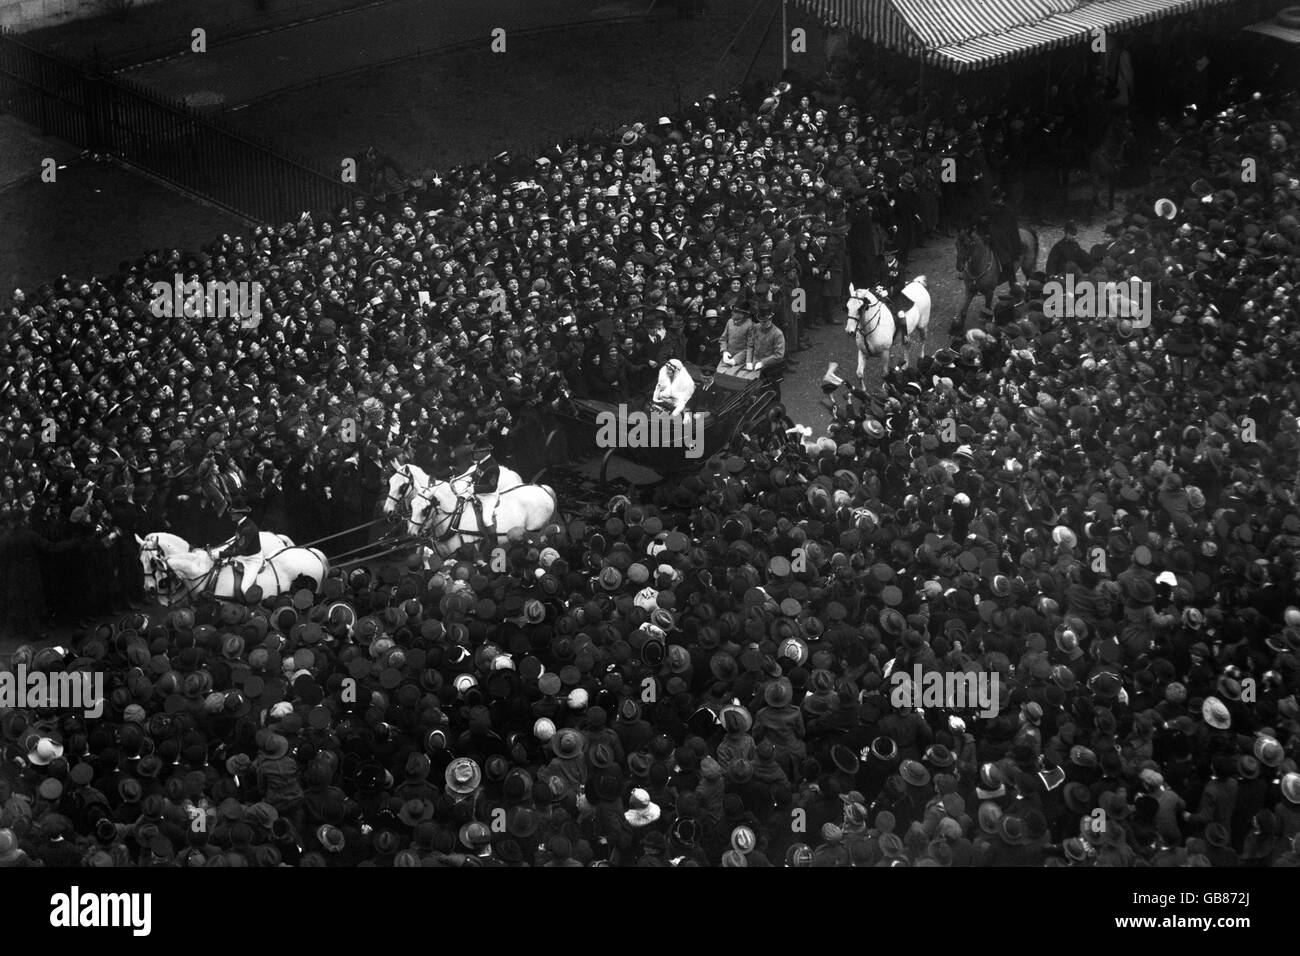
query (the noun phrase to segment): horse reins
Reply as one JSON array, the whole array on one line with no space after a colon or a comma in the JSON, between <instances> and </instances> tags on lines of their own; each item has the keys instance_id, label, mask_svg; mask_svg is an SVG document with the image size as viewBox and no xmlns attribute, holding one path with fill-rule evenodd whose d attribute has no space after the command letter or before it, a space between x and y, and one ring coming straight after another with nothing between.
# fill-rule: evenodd
<instances>
[{"instance_id":1,"label":"horse reins","mask_svg":"<svg viewBox=\"0 0 1300 956\"><path fill-rule=\"evenodd\" d=\"M973 261L973 252L977 244L973 239L966 248L967 250L961 260L962 264L961 268L962 278L972 283L978 282L979 277L987 270L981 270L978 274L970 271Z\"/></svg>"},{"instance_id":2,"label":"horse reins","mask_svg":"<svg viewBox=\"0 0 1300 956\"><path fill-rule=\"evenodd\" d=\"M859 326L855 334L866 341L869 333L877 328L883 319L884 302L873 296L872 297L875 301L873 312L874 320L868 327L862 319L858 320ZM866 296L851 296L849 301L862 303L864 307L869 301ZM862 311L860 307L858 316L862 317Z\"/></svg>"},{"instance_id":3,"label":"horse reins","mask_svg":"<svg viewBox=\"0 0 1300 956\"><path fill-rule=\"evenodd\" d=\"M448 516L448 523L446 532L433 540L443 541L455 535L466 537L486 538L487 534L481 529L477 530L463 529L456 527L457 522L464 513L468 498L457 496L457 507L451 512L440 512ZM432 494L432 481L425 491L417 492L417 496L426 502L430 507L429 515L421 522L420 531L424 532L426 528L430 529L436 515L440 513L438 501ZM498 504L503 496L520 488L525 487L525 483L521 483L496 493L498 498ZM445 482L450 487L452 483Z\"/></svg>"}]
</instances>

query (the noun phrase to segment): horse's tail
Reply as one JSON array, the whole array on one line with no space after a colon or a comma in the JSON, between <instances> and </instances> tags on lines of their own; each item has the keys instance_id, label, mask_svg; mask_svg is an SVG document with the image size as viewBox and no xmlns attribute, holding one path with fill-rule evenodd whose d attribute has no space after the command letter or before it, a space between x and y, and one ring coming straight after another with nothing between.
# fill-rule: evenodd
<instances>
[{"instance_id":1,"label":"horse's tail","mask_svg":"<svg viewBox=\"0 0 1300 956\"><path fill-rule=\"evenodd\" d=\"M1040 250L1040 238L1037 230L1030 226L1023 226L1022 229L1030 236L1031 243L1027 248L1022 251L1022 263L1032 255L1030 262L1031 269L1024 270L1027 274L1036 269Z\"/></svg>"}]
</instances>

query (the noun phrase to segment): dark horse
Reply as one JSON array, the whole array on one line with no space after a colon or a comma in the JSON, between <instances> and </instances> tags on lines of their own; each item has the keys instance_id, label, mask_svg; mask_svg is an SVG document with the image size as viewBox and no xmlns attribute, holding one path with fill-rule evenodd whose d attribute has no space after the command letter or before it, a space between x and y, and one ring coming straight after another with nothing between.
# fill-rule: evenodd
<instances>
[{"instance_id":1,"label":"dark horse","mask_svg":"<svg viewBox=\"0 0 1300 956\"><path fill-rule=\"evenodd\" d=\"M1000 270L999 265L986 239L973 228L969 227L958 231L956 238L956 267L965 287L965 299L954 320L963 323L976 293L983 294L985 307L992 309L995 290L999 284ZM1021 252L1017 265L1026 280L1035 272L1039 249L1039 239L1035 230L1023 226L1019 229Z\"/></svg>"}]
</instances>

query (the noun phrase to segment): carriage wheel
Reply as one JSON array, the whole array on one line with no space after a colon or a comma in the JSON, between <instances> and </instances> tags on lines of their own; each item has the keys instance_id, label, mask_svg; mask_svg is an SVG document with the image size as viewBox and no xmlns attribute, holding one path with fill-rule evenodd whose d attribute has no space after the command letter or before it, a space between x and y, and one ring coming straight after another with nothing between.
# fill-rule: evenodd
<instances>
[{"instance_id":1,"label":"carriage wheel","mask_svg":"<svg viewBox=\"0 0 1300 956\"><path fill-rule=\"evenodd\" d=\"M608 474L609 467L610 463L617 454L619 450L618 448L611 448L602 456L599 473L599 480L602 485L608 484L610 480Z\"/></svg>"},{"instance_id":2,"label":"carriage wheel","mask_svg":"<svg viewBox=\"0 0 1300 956\"><path fill-rule=\"evenodd\" d=\"M775 389L765 389L758 394L754 403L738 420L731 430L728 440L729 444L734 443L741 433L757 424L766 414L769 408L777 403Z\"/></svg>"},{"instance_id":3,"label":"carriage wheel","mask_svg":"<svg viewBox=\"0 0 1300 956\"><path fill-rule=\"evenodd\" d=\"M544 457L548 467L563 463L568 461L568 448L567 435L560 428L554 428L547 434L544 449Z\"/></svg>"}]
</instances>

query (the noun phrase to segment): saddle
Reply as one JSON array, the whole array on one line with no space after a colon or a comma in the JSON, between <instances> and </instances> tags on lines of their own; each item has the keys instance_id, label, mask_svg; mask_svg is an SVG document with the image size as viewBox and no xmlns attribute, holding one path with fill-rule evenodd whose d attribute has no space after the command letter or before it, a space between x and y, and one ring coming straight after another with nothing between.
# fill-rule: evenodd
<instances>
[{"instance_id":1,"label":"saddle","mask_svg":"<svg viewBox=\"0 0 1300 956\"><path fill-rule=\"evenodd\" d=\"M210 595L214 594L221 569L226 566L232 567L234 575L234 586L237 595L241 589L244 577L249 567L249 562L256 562L259 573L266 566L267 560L265 554L261 553L255 555L234 555L215 561L212 570L209 574L205 590L206 594Z\"/></svg>"}]
</instances>

